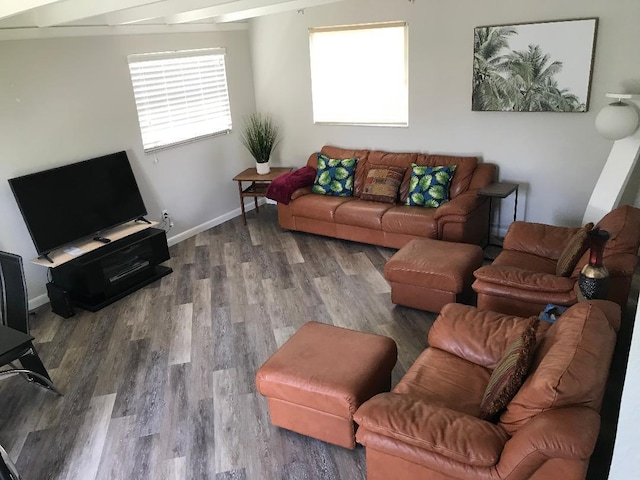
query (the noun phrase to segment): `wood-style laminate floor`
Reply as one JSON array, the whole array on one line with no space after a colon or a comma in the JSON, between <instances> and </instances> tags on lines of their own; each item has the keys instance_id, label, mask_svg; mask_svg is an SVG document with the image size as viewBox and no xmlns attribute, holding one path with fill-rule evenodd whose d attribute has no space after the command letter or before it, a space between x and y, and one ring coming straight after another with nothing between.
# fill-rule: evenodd
<instances>
[{"instance_id":1,"label":"wood-style laminate floor","mask_svg":"<svg viewBox=\"0 0 640 480\"><path fill-rule=\"evenodd\" d=\"M171 247L173 274L96 313L80 311L68 320L51 313L47 305L39 310L31 325L37 348L57 387L65 394L61 397L15 377L0 381L0 442L8 451L26 480L59 479L89 480L188 479L365 479L364 448L350 451L274 427L270 423L265 399L255 389L255 374L260 365L308 319L393 337L399 345L399 360L392 379L396 383L424 347L434 315L390 304L390 289L382 274L383 265L395 250L280 230L274 206L267 206L249 214L246 228L239 217Z\"/></svg>"},{"instance_id":2,"label":"wood-style laminate floor","mask_svg":"<svg viewBox=\"0 0 640 480\"><path fill-rule=\"evenodd\" d=\"M399 360L392 376L394 385L426 345L426 335L436 315L390 304L390 288L383 276L383 265L395 250L280 230L274 206L267 206L249 214L246 228L239 217L171 247L173 274L96 313L81 312L66 320L41 307L33 319L32 328L38 350L63 398L16 377L0 380L0 443L10 452L25 480L136 480L140 479L167 480L281 480L365 479L365 453L363 447L350 451L274 427L270 423L265 399L256 392L254 377L259 366L306 321L312 319L344 327L383 334L395 339L399 348ZM599 448L601 468L592 469L591 480L601 479L612 438ZM615 432L615 415L609 421Z\"/></svg>"}]
</instances>

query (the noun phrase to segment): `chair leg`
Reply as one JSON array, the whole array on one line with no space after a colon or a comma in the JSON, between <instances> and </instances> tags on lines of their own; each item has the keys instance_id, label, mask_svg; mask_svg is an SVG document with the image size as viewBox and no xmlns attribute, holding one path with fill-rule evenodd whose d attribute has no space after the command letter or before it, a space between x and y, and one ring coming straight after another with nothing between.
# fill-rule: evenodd
<instances>
[{"instance_id":1,"label":"chair leg","mask_svg":"<svg viewBox=\"0 0 640 480\"><path fill-rule=\"evenodd\" d=\"M27 372L19 372L27 374L29 380L55 392L62 397L62 394L57 390L36 351L32 343L31 342L30 348L23 356L18 359L20 363Z\"/></svg>"}]
</instances>

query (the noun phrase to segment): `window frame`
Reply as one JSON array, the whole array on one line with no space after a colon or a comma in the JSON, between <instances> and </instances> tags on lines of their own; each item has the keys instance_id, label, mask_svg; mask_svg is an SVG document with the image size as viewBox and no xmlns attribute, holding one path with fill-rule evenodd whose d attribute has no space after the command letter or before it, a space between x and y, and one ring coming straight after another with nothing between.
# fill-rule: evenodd
<instances>
[{"instance_id":1,"label":"window frame","mask_svg":"<svg viewBox=\"0 0 640 480\"><path fill-rule=\"evenodd\" d=\"M363 126L394 127L409 127L409 47L408 43L409 39L408 22L404 21L392 21L388 22L370 23L334 26L316 27L309 28L309 46L312 107L313 123L317 125L340 125ZM314 83L314 76L321 74L314 74L314 68L313 35L317 34L346 31L369 30L391 28L402 27L404 35L403 46L403 56L404 66L402 74L403 76L403 97L402 113L403 119L398 121L386 121L374 120L368 121L356 120L348 121L317 119L316 108L316 97L320 95L313 89L317 87L317 81Z\"/></svg>"},{"instance_id":2,"label":"window frame","mask_svg":"<svg viewBox=\"0 0 640 480\"><path fill-rule=\"evenodd\" d=\"M226 63L226 48L210 48L131 54L127 56L130 77L135 103L143 150L147 154L217 136L229 134L232 130L231 102L229 93ZM195 97L207 93L213 97L220 95L216 90L221 90L223 99L205 103L205 100L195 101L187 99L181 102L175 91L168 95L166 102L159 101L156 109L148 107L149 88L137 89L136 82L149 81L150 73L146 78L143 72L135 72L135 64L141 64L145 62L156 62L166 60L179 60L197 57L222 57L220 71L223 75L222 80L213 83L207 87L202 78L197 78L206 69L206 65L198 65L194 62L190 66L185 62L184 67L197 68L192 80L197 80L192 89L186 91L185 97ZM186 131L191 127L202 130L208 122L214 123L219 121L221 128L215 129L209 132L173 138L166 142L160 143L147 136L148 147L145 143L145 131L156 135L169 128L181 128ZM169 119L165 122L160 122L155 126L145 127L144 123L149 121L148 117L154 114L157 116L170 110L174 107L174 114L169 113ZM204 119L197 121L197 117L208 106L214 105L223 109L222 115L210 116L210 110ZM178 122L179 116L175 113L176 107L182 107L186 109L187 120L192 120L191 123ZM175 89L180 83L175 81L176 75L173 81L167 81L162 84L163 88L171 87ZM168 67L168 64L156 67L156 73ZM147 101L147 108L141 112L140 106ZM208 61L219 62L220 58L213 58ZM172 127L175 122L176 126Z\"/></svg>"}]
</instances>

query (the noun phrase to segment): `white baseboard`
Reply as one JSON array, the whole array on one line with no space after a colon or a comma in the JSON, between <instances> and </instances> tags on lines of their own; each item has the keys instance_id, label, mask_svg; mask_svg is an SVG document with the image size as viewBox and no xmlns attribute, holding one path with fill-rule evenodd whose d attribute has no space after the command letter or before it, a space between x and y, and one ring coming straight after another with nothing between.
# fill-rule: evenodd
<instances>
[{"instance_id":1,"label":"white baseboard","mask_svg":"<svg viewBox=\"0 0 640 480\"><path fill-rule=\"evenodd\" d=\"M171 237L168 237L167 241L169 246L172 246L178 243L209 229L241 215L242 213L241 208L239 207L224 214ZM245 211L247 212L256 208L253 201L250 203L245 203ZM259 198L258 203L260 205L265 205L265 198Z\"/></svg>"},{"instance_id":2,"label":"white baseboard","mask_svg":"<svg viewBox=\"0 0 640 480\"><path fill-rule=\"evenodd\" d=\"M28 307L29 311L31 311L47 303L49 303L49 299L47 295L48 294L43 294L28 300Z\"/></svg>"},{"instance_id":3,"label":"white baseboard","mask_svg":"<svg viewBox=\"0 0 640 480\"><path fill-rule=\"evenodd\" d=\"M242 212L240 207L215 218L187 230L183 232L168 238L167 242L169 246L172 246L195 235L241 215ZM43 294L28 300L28 308L31 311L49 302L48 294ZM245 203L245 211L247 212L256 209L253 200L249 203ZM258 198L258 205L265 205L265 198Z\"/></svg>"}]
</instances>

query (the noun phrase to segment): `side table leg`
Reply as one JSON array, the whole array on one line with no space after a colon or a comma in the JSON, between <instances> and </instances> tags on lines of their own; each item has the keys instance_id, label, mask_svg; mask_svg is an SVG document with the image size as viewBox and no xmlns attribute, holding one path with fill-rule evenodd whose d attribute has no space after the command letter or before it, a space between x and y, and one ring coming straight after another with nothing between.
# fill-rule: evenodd
<instances>
[{"instance_id":1,"label":"side table leg","mask_svg":"<svg viewBox=\"0 0 640 480\"><path fill-rule=\"evenodd\" d=\"M247 224L246 219L245 207L244 205L242 191L242 181L238 181L239 193L240 199L241 209L244 226L245 225Z\"/></svg>"},{"instance_id":2,"label":"side table leg","mask_svg":"<svg viewBox=\"0 0 640 480\"><path fill-rule=\"evenodd\" d=\"M254 196L254 202L256 213L259 213L258 201L258 197L256 196ZM254 192L255 190L255 182L253 182Z\"/></svg>"}]
</instances>

